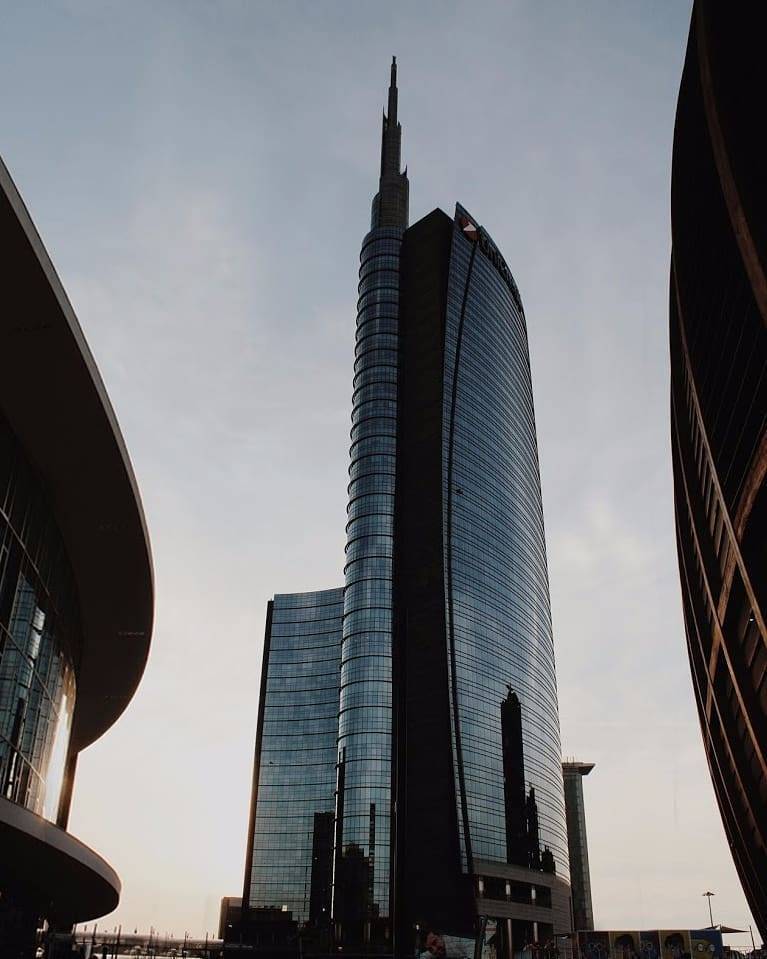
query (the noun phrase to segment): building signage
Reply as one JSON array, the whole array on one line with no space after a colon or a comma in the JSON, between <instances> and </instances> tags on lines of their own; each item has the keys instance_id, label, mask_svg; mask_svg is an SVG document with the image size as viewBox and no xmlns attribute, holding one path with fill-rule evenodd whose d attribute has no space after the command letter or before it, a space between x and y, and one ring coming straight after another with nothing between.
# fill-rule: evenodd
<instances>
[{"instance_id":1,"label":"building signage","mask_svg":"<svg viewBox=\"0 0 767 959\"><path fill-rule=\"evenodd\" d=\"M469 240L478 244L480 250L492 264L499 273L508 287L520 311L523 312L520 296L513 277L505 261L484 230L466 216L462 215L458 217L458 223L463 233Z\"/></svg>"}]
</instances>

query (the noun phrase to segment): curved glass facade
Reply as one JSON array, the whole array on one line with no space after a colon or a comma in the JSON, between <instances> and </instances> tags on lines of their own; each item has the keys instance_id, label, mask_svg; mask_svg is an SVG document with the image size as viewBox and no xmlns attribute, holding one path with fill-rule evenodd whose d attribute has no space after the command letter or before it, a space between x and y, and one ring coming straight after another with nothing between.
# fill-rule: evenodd
<instances>
[{"instance_id":1,"label":"curved glass facade","mask_svg":"<svg viewBox=\"0 0 767 959\"><path fill-rule=\"evenodd\" d=\"M41 483L25 457L8 424L0 416L0 795L55 822L62 787L72 716L75 703L75 668L80 646L80 620L73 575L55 520Z\"/></svg>"},{"instance_id":2,"label":"curved glass facade","mask_svg":"<svg viewBox=\"0 0 767 959\"><path fill-rule=\"evenodd\" d=\"M257 780L254 787L255 814L250 845L251 866L246 901L251 908L286 908L299 923L329 921L331 889L338 713L339 669L343 592L342 588L317 592L275 595L264 653L262 699L257 748Z\"/></svg>"},{"instance_id":3,"label":"curved glass facade","mask_svg":"<svg viewBox=\"0 0 767 959\"><path fill-rule=\"evenodd\" d=\"M340 872L335 888L339 914L347 913L349 927L388 915L391 826L391 688L392 566L397 427L398 316L399 304L399 256L403 229L375 228L364 239L361 255L351 439L338 751L343 794L339 801L338 863L361 857L370 873L367 901L350 910L344 907Z\"/></svg>"},{"instance_id":4,"label":"curved glass facade","mask_svg":"<svg viewBox=\"0 0 767 959\"><path fill-rule=\"evenodd\" d=\"M554 657L538 459L526 326L519 296L506 264L484 231L476 227L471 239L458 223L454 229L448 285L445 336L443 416L443 492L446 611L453 753L463 868L472 869L479 861L508 862L501 708L511 689L520 703L527 819L532 851L525 865L569 877Z\"/></svg>"}]
</instances>

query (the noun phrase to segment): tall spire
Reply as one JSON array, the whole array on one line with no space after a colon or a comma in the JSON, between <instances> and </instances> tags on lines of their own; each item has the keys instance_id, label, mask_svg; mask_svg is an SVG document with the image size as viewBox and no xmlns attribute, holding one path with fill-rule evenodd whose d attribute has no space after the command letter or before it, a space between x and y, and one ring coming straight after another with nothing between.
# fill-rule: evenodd
<instances>
[{"instance_id":1,"label":"tall spire","mask_svg":"<svg viewBox=\"0 0 767 959\"><path fill-rule=\"evenodd\" d=\"M392 56L392 60L389 91L388 98L388 118L391 123L397 124L397 97L398 93L397 86L397 73L396 56Z\"/></svg>"},{"instance_id":2,"label":"tall spire","mask_svg":"<svg viewBox=\"0 0 767 959\"><path fill-rule=\"evenodd\" d=\"M387 112L383 115L379 191L373 201L371 223L371 228L388 227L406 229L408 225L408 205L409 185L406 172L400 172L401 158L401 125L398 121L397 57L392 57Z\"/></svg>"}]
</instances>

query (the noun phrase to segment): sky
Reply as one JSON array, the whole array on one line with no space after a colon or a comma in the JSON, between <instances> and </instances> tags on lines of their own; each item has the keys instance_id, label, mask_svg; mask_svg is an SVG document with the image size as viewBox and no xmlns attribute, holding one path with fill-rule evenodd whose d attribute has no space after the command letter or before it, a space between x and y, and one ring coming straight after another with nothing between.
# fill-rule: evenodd
<instances>
[{"instance_id":1,"label":"sky","mask_svg":"<svg viewBox=\"0 0 767 959\"><path fill-rule=\"evenodd\" d=\"M214 933L221 896L241 893L266 603L274 593L341 586L358 256L377 182L381 116L392 53L398 56L404 158L411 181L411 221L458 200L489 230L516 276L527 314L541 464L564 754L597 763L585 784L595 921L603 929L698 927L709 923L704 890L714 890L714 920L746 928L751 920L733 867L708 776L687 663L675 550L669 436L668 301L670 163L675 107L690 15L690 0L524 0L422 1L258 0L10 0L0 5L0 148L72 301L114 405L138 477L152 542L156 581L156 626L144 680L122 719L80 757L69 829L114 865L124 882L121 906L99 926Z\"/></svg>"}]
</instances>

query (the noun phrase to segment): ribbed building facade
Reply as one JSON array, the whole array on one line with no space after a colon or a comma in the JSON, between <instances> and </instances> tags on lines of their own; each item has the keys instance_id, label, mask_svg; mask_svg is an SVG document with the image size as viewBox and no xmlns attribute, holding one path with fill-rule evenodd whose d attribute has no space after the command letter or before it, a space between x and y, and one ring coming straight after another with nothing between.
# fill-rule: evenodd
<instances>
[{"instance_id":1,"label":"ribbed building facade","mask_svg":"<svg viewBox=\"0 0 767 959\"><path fill-rule=\"evenodd\" d=\"M394 524L397 427L399 278L399 259L402 236L408 224L408 180L400 170L401 129L397 116L396 62L392 64L387 113L383 119L379 190L372 203L371 229L363 241L360 259L353 390L345 571L345 588L338 747L341 788L339 792L335 896L337 914L348 914L347 925L368 927L365 935L384 939L390 910L392 725L392 565ZM370 893L362 916L343 904L355 898L346 858L364 856L371 876Z\"/></svg>"},{"instance_id":2,"label":"ribbed building facade","mask_svg":"<svg viewBox=\"0 0 767 959\"><path fill-rule=\"evenodd\" d=\"M439 210L408 226L408 177L401 169L395 62L382 134L379 187L360 257L344 588L327 594L343 605L338 654L337 740L332 754L326 735L332 721L331 686L293 686L293 674L278 670L274 656L277 623L287 622L283 596L270 605L257 749L254 807L244 901L252 909L251 924L283 905L297 923L293 936L305 955L329 939L346 955L413 955L452 937L472 952L478 935L492 941L500 956L570 928L569 873L554 657L536 434L525 316L516 282L492 238L459 204L450 216ZM325 732L312 774L279 738L269 747L268 720L278 707L297 731L313 694ZM310 902L319 843L309 843L310 825L320 815L328 836L327 787L334 773L331 924L322 926ZM314 614L291 620L291 642L305 649L314 630ZM322 797L300 786L323 778ZM302 810L294 825L288 823L296 797Z\"/></svg>"},{"instance_id":3,"label":"ribbed building facade","mask_svg":"<svg viewBox=\"0 0 767 959\"><path fill-rule=\"evenodd\" d=\"M758 4L735 11L726 5L696 0L677 107L672 176L672 254L670 296L671 410L677 541L687 644L704 743L714 789L735 864L761 935L767 940L767 496L767 271L767 192L759 117L767 75L763 53L764 13Z\"/></svg>"}]
</instances>

